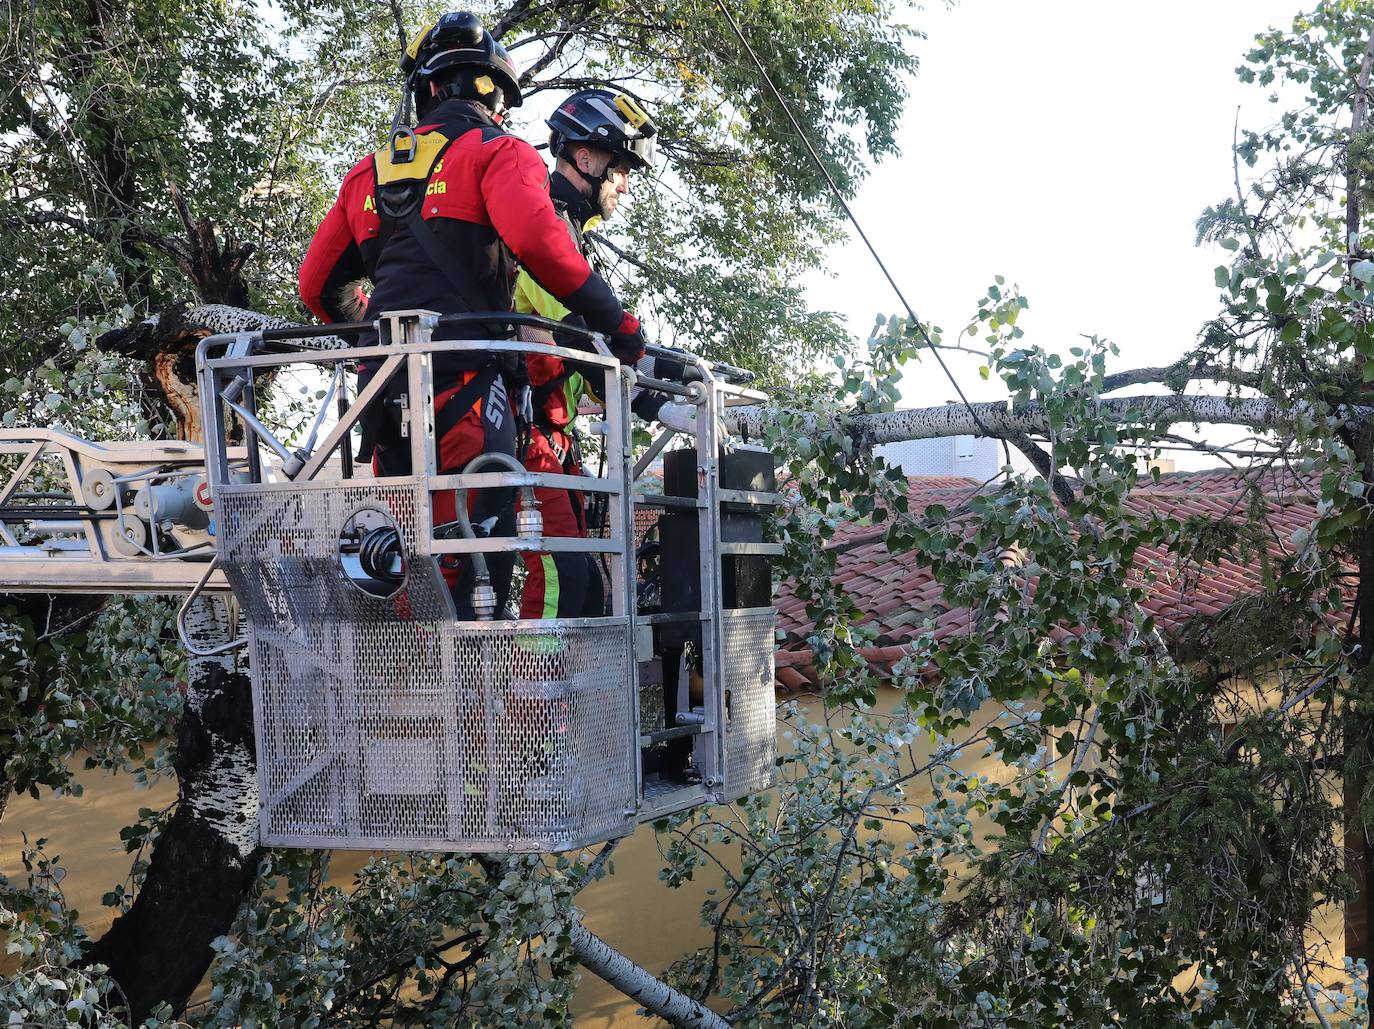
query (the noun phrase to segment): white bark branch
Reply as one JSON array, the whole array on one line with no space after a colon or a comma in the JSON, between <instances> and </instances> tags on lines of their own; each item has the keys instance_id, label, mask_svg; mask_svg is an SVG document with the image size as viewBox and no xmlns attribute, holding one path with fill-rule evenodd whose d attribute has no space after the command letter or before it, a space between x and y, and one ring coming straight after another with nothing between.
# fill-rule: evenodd
<instances>
[{"instance_id":1,"label":"white bark branch","mask_svg":"<svg viewBox=\"0 0 1374 1029\"><path fill-rule=\"evenodd\" d=\"M213 334L235 332L252 332L261 330L299 327L301 323L262 314L250 310L219 304L206 304L189 307L182 316L187 325L203 328ZM326 350L349 348L352 343L336 336L325 336L295 341L302 348Z\"/></svg>"},{"instance_id":2,"label":"white bark branch","mask_svg":"<svg viewBox=\"0 0 1374 1029\"><path fill-rule=\"evenodd\" d=\"M1043 433L1050 429L1043 408L1036 403L1015 407L1003 401L951 405L856 416L849 423L859 443L868 446L919 439L983 434L983 428L998 438L1023 433ZM1160 425L1182 423L1241 425L1264 431L1281 431L1303 408L1282 406L1265 397L1226 397L1169 395L1110 398L1099 401L1101 410L1121 416L1148 419ZM184 323L216 333L294 327L299 323L225 305L198 305L183 312ZM732 409L727 416L734 430L761 437L767 409L760 405ZM1164 379L1170 368L1144 368L1107 377L1110 388ZM1189 377L1245 382L1246 373L1204 365L1189 372ZM349 347L351 343L333 336L298 341L314 350ZM1342 414L1350 422L1374 416L1374 407L1346 407Z\"/></svg>"},{"instance_id":3,"label":"white bark branch","mask_svg":"<svg viewBox=\"0 0 1374 1029\"><path fill-rule=\"evenodd\" d=\"M1014 407L1008 402L980 402L967 406L954 404L855 416L847 422L856 440L863 446L960 435L983 435L980 422L992 436L1000 437L1021 433L1045 433L1050 429L1044 408L1037 403ZM1099 409L1126 418L1148 420L1157 424L1189 423L1242 425L1261 430L1281 432L1302 409L1297 406L1282 406L1267 398L1192 396L1139 396L1099 400ZM727 415L733 430L755 437L762 436L768 408L757 405L734 408ZM1374 414L1374 407L1347 407L1342 413L1347 420L1363 420ZM816 426L816 416L807 416L807 425Z\"/></svg>"},{"instance_id":4,"label":"white bark branch","mask_svg":"<svg viewBox=\"0 0 1374 1029\"><path fill-rule=\"evenodd\" d=\"M198 819L232 846L242 863L250 860L258 845L260 804L254 756L243 742L226 738L215 731L213 719L206 719L205 704L216 699L226 681L237 669L238 657L233 652L211 657L190 657L185 705L187 712L200 718L210 752L206 761L179 785L181 798ZM203 596L187 611L186 634L197 647L208 649L233 640L237 632L237 603L234 599Z\"/></svg>"},{"instance_id":5,"label":"white bark branch","mask_svg":"<svg viewBox=\"0 0 1374 1029\"><path fill-rule=\"evenodd\" d=\"M1263 376L1258 372L1211 364L1187 366L1181 363L1172 366L1146 367L1119 372L1104 376L1100 391L1105 394L1129 386L1150 383L1167 383L1180 376L1189 381L1206 380L1256 388L1262 386Z\"/></svg>"},{"instance_id":6,"label":"white bark branch","mask_svg":"<svg viewBox=\"0 0 1374 1029\"><path fill-rule=\"evenodd\" d=\"M570 927L573 950L580 963L590 971L649 1011L675 1026L687 1029L729 1029L730 1024L721 1016L694 999L672 988L604 942L579 922L573 921Z\"/></svg>"}]
</instances>

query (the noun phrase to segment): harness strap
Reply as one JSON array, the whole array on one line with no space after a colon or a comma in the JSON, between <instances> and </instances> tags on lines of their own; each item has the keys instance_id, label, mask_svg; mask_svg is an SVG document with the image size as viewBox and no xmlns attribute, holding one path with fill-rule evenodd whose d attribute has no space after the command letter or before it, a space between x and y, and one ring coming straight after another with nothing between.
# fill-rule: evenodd
<instances>
[{"instance_id":1,"label":"harness strap","mask_svg":"<svg viewBox=\"0 0 1374 1029\"><path fill-rule=\"evenodd\" d=\"M456 257L440 240L423 217L420 209L423 205L417 205L407 219L407 226L432 263L442 274L470 311L477 312L491 305L478 299L472 291L470 283L458 273ZM504 335L508 328L503 324L500 332Z\"/></svg>"},{"instance_id":2,"label":"harness strap","mask_svg":"<svg viewBox=\"0 0 1374 1029\"><path fill-rule=\"evenodd\" d=\"M435 415L435 439L437 445L489 391L499 373L499 366L492 359L476 371L471 379L449 397ZM362 438L357 461L364 462L382 454L383 431L392 413L387 406L393 401L384 393L374 401L372 409L365 413L362 419ZM405 474L400 467L387 469L386 474ZM401 459L404 465L409 466L409 456L407 451Z\"/></svg>"},{"instance_id":3,"label":"harness strap","mask_svg":"<svg viewBox=\"0 0 1374 1029\"><path fill-rule=\"evenodd\" d=\"M396 245L396 227L404 225L435 268L469 311L478 312L492 305L475 294L474 285L458 271L464 264L443 242L422 216L426 185L437 162L459 136L454 136L421 154L429 163L396 179L382 175L381 163L387 155L377 153L377 209L385 231L384 248ZM435 412L435 440L440 442L490 390L503 369L500 355L487 355L485 362L477 368L474 375ZM362 438L359 460L367 460L380 451L379 444L387 445L389 425L395 416L394 386L389 384L362 419ZM493 322L500 327L496 335L507 336L509 324ZM411 160L418 148L412 144Z\"/></svg>"},{"instance_id":4,"label":"harness strap","mask_svg":"<svg viewBox=\"0 0 1374 1029\"><path fill-rule=\"evenodd\" d=\"M531 387L531 397L536 424L545 425L544 409L549 400L574 375L574 370L567 367L568 362L564 361L564 371L541 384Z\"/></svg>"},{"instance_id":5,"label":"harness strap","mask_svg":"<svg viewBox=\"0 0 1374 1029\"><path fill-rule=\"evenodd\" d=\"M499 373L499 366L496 360L492 359L478 369L471 379L455 392L435 414L435 436L436 442L443 440L444 436L458 424L462 419L489 391Z\"/></svg>"}]
</instances>

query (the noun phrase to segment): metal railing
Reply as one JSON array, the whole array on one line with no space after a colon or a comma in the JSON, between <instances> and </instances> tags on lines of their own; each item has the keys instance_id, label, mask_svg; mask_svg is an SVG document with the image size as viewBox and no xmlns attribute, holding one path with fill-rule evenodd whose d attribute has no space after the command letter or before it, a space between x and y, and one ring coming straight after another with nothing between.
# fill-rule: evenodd
<instances>
[{"instance_id":1,"label":"metal railing","mask_svg":"<svg viewBox=\"0 0 1374 1029\"><path fill-rule=\"evenodd\" d=\"M723 428L727 408L764 399L745 385L748 373L689 354L651 349L688 367L680 383L621 366L593 333L582 334L590 350L508 340L434 339L435 335L499 321L566 332L567 326L516 314L442 317L414 310L387 314L373 323L210 336L199 343L196 366L207 444L151 443L95 444L52 430L0 431L0 570L0 590L185 593L233 591L242 609L254 696L263 841L275 845L487 851L567 849L629 832L638 821L764 789L773 781L772 625L767 598L727 603L724 573L779 551L760 536L724 538L722 511L762 512L779 500L775 493L722 480L722 457L738 448ZM576 362L602 399L592 427L602 466L596 475L531 472L508 460L443 468L434 434L435 365L501 356L519 361L538 354ZM594 554L605 568L611 604L602 618L524 619L496 618L478 575L471 617L460 620L440 563L574 552ZM635 515L649 508L675 523L681 553L669 555L694 592L671 609L639 610ZM515 535L483 535L460 523L434 524L435 496L457 490L456 504L492 489L525 493ZM538 487L601 497L606 529L594 537L549 536L530 498ZM630 398L635 387L666 392L698 412L691 434L661 429L637 455ZM353 457L363 419L391 400L406 472L384 476ZM285 420L272 392L293 373L319 395ZM673 748L682 756L671 776L647 756ZM670 490L654 470L666 454L681 474ZM353 374L363 362L375 371L359 390Z\"/></svg>"}]
</instances>

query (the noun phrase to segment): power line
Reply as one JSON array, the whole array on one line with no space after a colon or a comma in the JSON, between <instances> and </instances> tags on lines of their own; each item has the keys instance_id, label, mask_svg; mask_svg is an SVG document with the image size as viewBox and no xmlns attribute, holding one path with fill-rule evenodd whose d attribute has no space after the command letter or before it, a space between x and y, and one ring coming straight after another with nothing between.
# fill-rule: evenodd
<instances>
[{"instance_id":1,"label":"power line","mask_svg":"<svg viewBox=\"0 0 1374 1029\"><path fill-rule=\"evenodd\" d=\"M728 22L780 106L837 200L880 269L913 323L975 423L986 437L992 436L969 401L931 338L857 219L840 189L795 116L791 107L776 87L764 66L743 33L737 21L725 5L724 0L715 0L717 6Z\"/></svg>"}]
</instances>

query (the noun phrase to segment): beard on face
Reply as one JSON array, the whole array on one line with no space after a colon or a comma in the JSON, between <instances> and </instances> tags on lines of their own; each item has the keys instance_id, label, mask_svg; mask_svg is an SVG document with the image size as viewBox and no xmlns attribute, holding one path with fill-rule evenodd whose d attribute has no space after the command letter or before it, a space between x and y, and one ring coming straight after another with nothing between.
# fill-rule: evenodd
<instances>
[{"instance_id":1,"label":"beard on face","mask_svg":"<svg viewBox=\"0 0 1374 1029\"><path fill-rule=\"evenodd\" d=\"M603 218L609 220L614 213L620 201L620 196L617 191L613 180L608 179L599 186L596 199L597 206Z\"/></svg>"}]
</instances>

